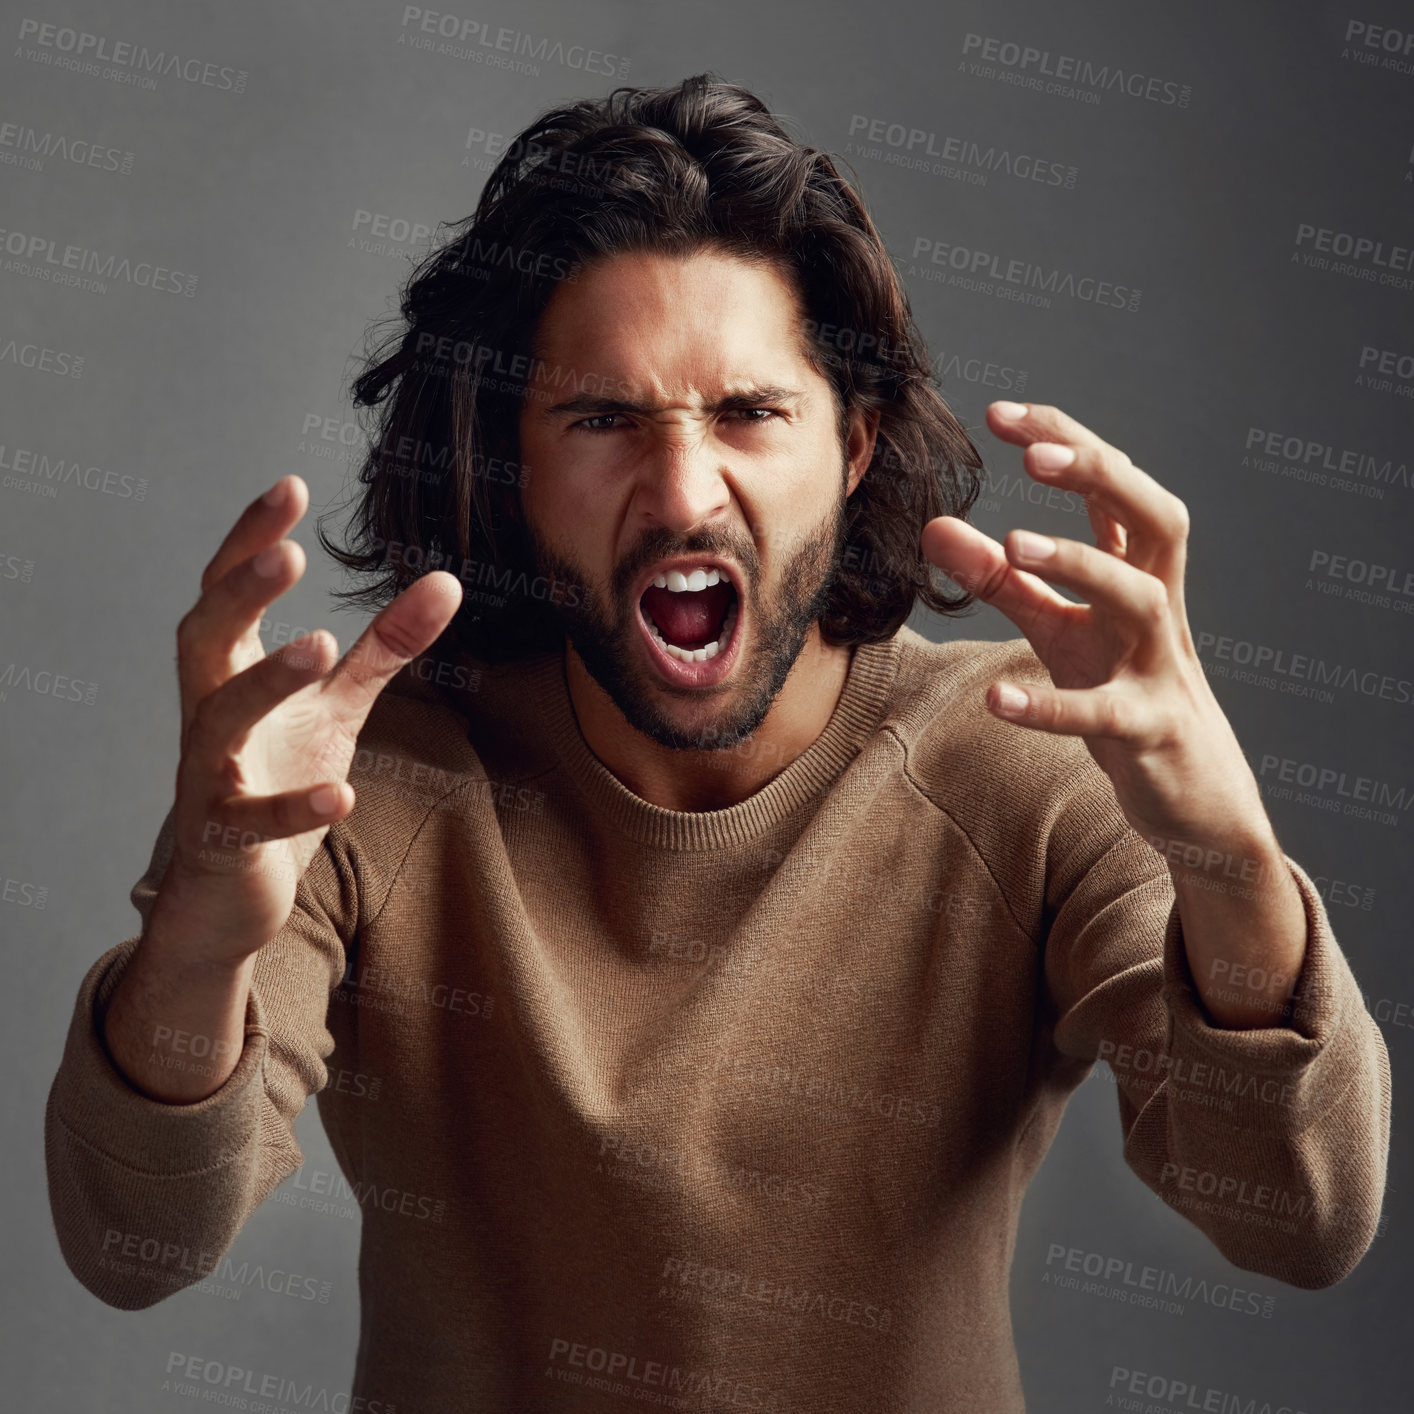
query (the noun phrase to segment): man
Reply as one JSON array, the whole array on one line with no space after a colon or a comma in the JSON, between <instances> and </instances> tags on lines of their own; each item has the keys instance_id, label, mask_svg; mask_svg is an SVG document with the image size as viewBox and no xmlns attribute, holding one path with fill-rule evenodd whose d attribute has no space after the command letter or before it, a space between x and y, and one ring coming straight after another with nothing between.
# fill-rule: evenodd
<instances>
[{"instance_id":1,"label":"man","mask_svg":"<svg viewBox=\"0 0 1414 1414\"><path fill-rule=\"evenodd\" d=\"M1372 1241L1383 1192L1390 1108L1388 1059L1309 876L1280 849L1239 746L1206 684L1183 611L1185 507L1121 453L1056 408L993 403L987 421L1038 479L1085 495L1097 545L1010 533L1004 548L965 523L981 459L937 395L888 256L860 203L823 155L793 144L750 93L702 76L548 114L511 148L466 228L414 272L394 346L355 386L361 402L384 405L346 565L378 575L379 615L342 662L323 631L266 657L255 634L261 613L303 570L289 531L308 500L296 477L247 508L213 559L178 633L183 732L176 801L134 896L145 930L101 956L85 977L46 1118L51 1200L65 1260L89 1289L115 1307L144 1307L209 1270L257 1205L304 1160L290 1126L311 1093L363 1217L361 1338L353 1391L371 1410L697 1408L1012 1411L1024 1409L1006 1298L1019 1206L1072 1093L1098 1057L1115 1068L1126 1162L1239 1266L1308 1288L1341 1280ZM933 644L904 625L915 603L954 613L977 596L1008 614L1024 639ZM931 579L931 563L969 590L952 596Z\"/></svg>"}]
</instances>

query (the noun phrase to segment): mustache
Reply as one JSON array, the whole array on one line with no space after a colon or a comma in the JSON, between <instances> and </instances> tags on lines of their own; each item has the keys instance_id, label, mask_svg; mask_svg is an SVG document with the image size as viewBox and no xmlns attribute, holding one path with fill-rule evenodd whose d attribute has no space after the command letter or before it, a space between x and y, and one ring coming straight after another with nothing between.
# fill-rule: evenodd
<instances>
[{"instance_id":1,"label":"mustache","mask_svg":"<svg viewBox=\"0 0 1414 1414\"><path fill-rule=\"evenodd\" d=\"M714 557L731 563L738 571L744 589L753 593L758 580L760 563L754 544L719 535L696 535L684 540L664 535L651 535L636 546L633 552L615 567L610 582L610 589L616 601L623 602L641 573L654 563L668 558L696 554Z\"/></svg>"}]
</instances>

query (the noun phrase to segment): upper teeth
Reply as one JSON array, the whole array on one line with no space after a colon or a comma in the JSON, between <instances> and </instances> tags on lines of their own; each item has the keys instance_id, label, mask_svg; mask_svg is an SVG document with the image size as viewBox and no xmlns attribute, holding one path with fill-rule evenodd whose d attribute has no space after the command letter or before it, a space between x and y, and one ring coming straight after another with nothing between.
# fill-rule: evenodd
<instances>
[{"instance_id":1,"label":"upper teeth","mask_svg":"<svg viewBox=\"0 0 1414 1414\"><path fill-rule=\"evenodd\" d=\"M717 568L713 567L709 571L700 568L687 575L675 569L656 576L653 581L656 587L665 588L673 592L698 591L721 582L722 576Z\"/></svg>"}]
</instances>

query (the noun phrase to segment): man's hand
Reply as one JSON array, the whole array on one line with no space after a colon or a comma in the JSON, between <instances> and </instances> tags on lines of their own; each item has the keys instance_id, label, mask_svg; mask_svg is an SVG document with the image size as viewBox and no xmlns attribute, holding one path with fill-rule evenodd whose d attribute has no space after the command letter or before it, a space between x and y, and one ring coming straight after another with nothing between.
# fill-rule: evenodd
<instances>
[{"instance_id":1,"label":"man's hand","mask_svg":"<svg viewBox=\"0 0 1414 1414\"><path fill-rule=\"evenodd\" d=\"M1189 517L1185 504L1117 449L1055 407L997 402L988 406L988 426L1000 439L1025 447L1024 468L1036 480L1083 496L1097 544L1010 531L1003 546L959 518L938 516L923 528L920 547L928 560L1021 628L1054 685L992 683L985 698L992 713L1022 727L1079 736L1112 783L1127 821L1163 854L1175 878L1192 971L1212 1012L1229 1025L1274 1025L1278 989L1220 1003L1212 965L1257 962L1291 983L1305 948L1305 915L1241 746L1207 682L1186 618L1183 589ZM1230 880L1262 885L1260 908L1237 902L1255 890L1213 884L1216 872ZM1048 587L1047 579L1084 597L1075 604Z\"/></svg>"},{"instance_id":2,"label":"man's hand","mask_svg":"<svg viewBox=\"0 0 1414 1414\"><path fill-rule=\"evenodd\" d=\"M269 605L299 579L306 565L303 549L285 536L306 510L309 492L300 476L287 476L273 488L274 503L262 496L245 507L202 574L200 597L176 629L182 732L176 791L174 852L152 912L170 925L178 915L203 964L239 965L279 931L293 909L297 885L331 827L352 812L354 792L348 778L361 728L379 695L396 672L436 641L461 603L460 581L442 570L422 576L384 606L341 660L332 634L320 628L266 655L258 631Z\"/></svg>"},{"instance_id":3,"label":"man's hand","mask_svg":"<svg viewBox=\"0 0 1414 1414\"><path fill-rule=\"evenodd\" d=\"M200 596L176 628L181 725L172 850L139 942L109 1000L101 1032L115 1066L152 1100L193 1104L224 1085L243 1055L245 1019L258 951L281 929L293 910L298 884L331 827L352 812L355 792L347 780L361 728L380 692L403 665L427 649L449 624L461 601L460 581L443 570L424 575L384 606L341 660L332 634L320 628L266 655L258 630L267 607L299 579L306 563L301 546L284 538L308 506L308 491L301 477L289 476L245 507L202 574ZM174 1054L181 1036L200 1038L209 1063Z\"/></svg>"}]
</instances>

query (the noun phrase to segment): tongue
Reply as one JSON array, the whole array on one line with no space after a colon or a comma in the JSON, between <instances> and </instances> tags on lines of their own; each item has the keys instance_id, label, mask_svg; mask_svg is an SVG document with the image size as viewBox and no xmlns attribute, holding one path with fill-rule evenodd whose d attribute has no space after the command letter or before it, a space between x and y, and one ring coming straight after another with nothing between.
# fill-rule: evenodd
<instances>
[{"instance_id":1,"label":"tongue","mask_svg":"<svg viewBox=\"0 0 1414 1414\"><path fill-rule=\"evenodd\" d=\"M717 638L734 593L730 584L724 580L703 590L677 592L651 585L642 596L643 608L668 642L686 649L702 648Z\"/></svg>"}]
</instances>

